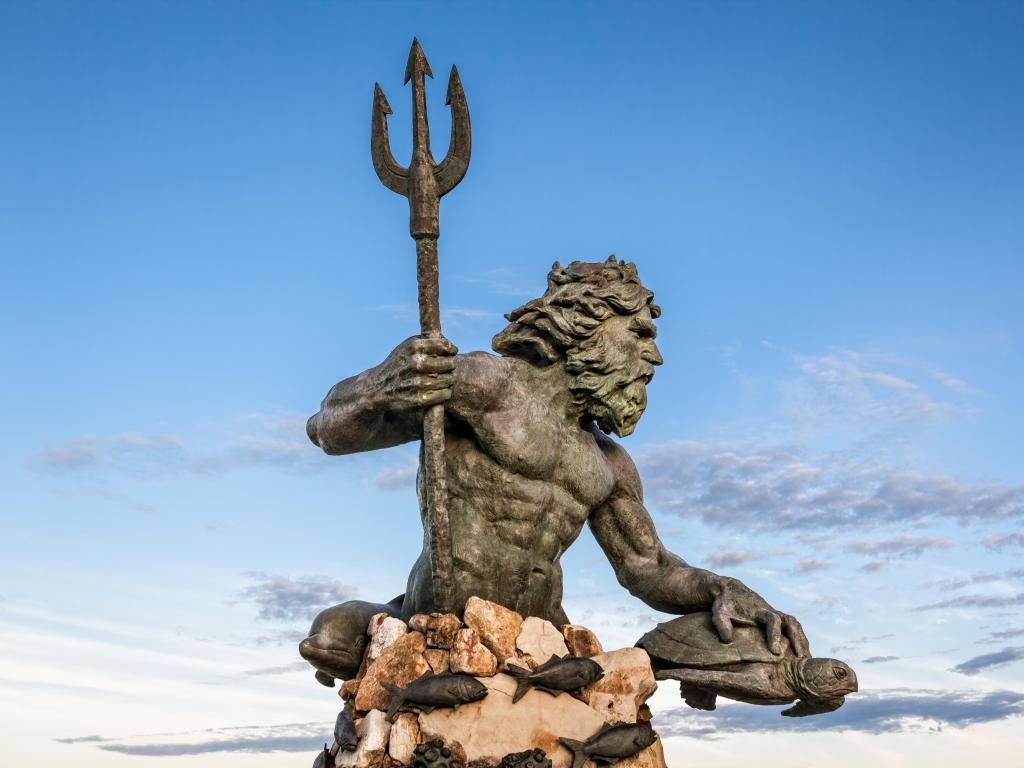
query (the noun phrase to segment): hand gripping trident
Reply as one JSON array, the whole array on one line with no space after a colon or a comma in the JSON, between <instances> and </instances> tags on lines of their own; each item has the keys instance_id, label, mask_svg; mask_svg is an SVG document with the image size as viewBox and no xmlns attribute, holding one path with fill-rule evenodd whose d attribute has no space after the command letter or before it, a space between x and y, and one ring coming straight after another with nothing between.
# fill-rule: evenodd
<instances>
[{"instance_id":1,"label":"hand gripping trident","mask_svg":"<svg viewBox=\"0 0 1024 768\"><path fill-rule=\"evenodd\" d=\"M408 198L410 210L410 233L416 243L419 316L422 335L435 338L441 335L438 296L438 270L439 200L464 178L470 160L471 138L469 113L459 75L454 64L449 77L446 102L452 110L450 148L442 163L435 163L430 148L425 99L425 76L433 76L418 40L414 38L408 60L404 83L412 80L413 130L412 158L408 169L397 164L390 149L387 118L392 111L379 85L375 84L372 117L371 149L374 167L382 183L389 189ZM455 612L453 560L444 459L444 407L438 403L425 410L423 428L424 490L420 500L426 511L425 520L428 527L434 600L440 611Z\"/></svg>"}]
</instances>

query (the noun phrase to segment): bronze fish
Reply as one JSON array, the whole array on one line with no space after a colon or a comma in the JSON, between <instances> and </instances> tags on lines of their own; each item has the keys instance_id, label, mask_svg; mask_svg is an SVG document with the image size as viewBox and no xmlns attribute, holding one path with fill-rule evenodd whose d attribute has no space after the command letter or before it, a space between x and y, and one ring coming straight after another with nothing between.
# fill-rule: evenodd
<instances>
[{"instance_id":1,"label":"bronze fish","mask_svg":"<svg viewBox=\"0 0 1024 768\"><path fill-rule=\"evenodd\" d=\"M461 704L479 701L489 693L487 687L470 675L453 673L434 674L427 672L404 688L387 683L380 683L390 696L386 719L392 723L400 707L404 704L409 704L429 713L435 708L458 708Z\"/></svg>"},{"instance_id":2,"label":"bronze fish","mask_svg":"<svg viewBox=\"0 0 1024 768\"><path fill-rule=\"evenodd\" d=\"M581 768L588 758L596 762L612 763L624 758L631 757L654 743L658 738L649 722L632 724L607 725L584 742L563 737L559 737L559 742L573 753L572 768Z\"/></svg>"},{"instance_id":3,"label":"bronze fish","mask_svg":"<svg viewBox=\"0 0 1024 768\"><path fill-rule=\"evenodd\" d=\"M352 705L350 701L339 714L336 720L334 731L334 736L335 742L340 751L350 752L355 750L358 745L359 737L355 729Z\"/></svg>"},{"instance_id":4,"label":"bronze fish","mask_svg":"<svg viewBox=\"0 0 1024 768\"><path fill-rule=\"evenodd\" d=\"M556 697L563 692L577 690L593 683L602 678L604 674L603 668L596 662L591 659L569 657L564 659L553 655L549 660L532 671L521 667L509 665L508 673L519 680L513 698L513 703L518 702L530 688L538 688Z\"/></svg>"}]
</instances>

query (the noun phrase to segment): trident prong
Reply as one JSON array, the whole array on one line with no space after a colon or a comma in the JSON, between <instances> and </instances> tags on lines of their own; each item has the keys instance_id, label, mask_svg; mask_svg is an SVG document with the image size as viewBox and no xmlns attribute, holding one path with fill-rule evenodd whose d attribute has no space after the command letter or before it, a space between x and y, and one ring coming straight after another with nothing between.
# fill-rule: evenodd
<instances>
[{"instance_id":1,"label":"trident prong","mask_svg":"<svg viewBox=\"0 0 1024 768\"><path fill-rule=\"evenodd\" d=\"M439 200L464 178L470 160L471 132L468 108L457 68L453 66L449 78L446 101L451 109L452 124L449 150L440 164L434 162L430 147L425 95L425 77L433 75L418 40L413 39L405 74L405 84L412 80L413 132L412 158L407 168L395 162L389 143L387 116L393 112L379 85L375 85L371 124L371 150L374 167L382 183L389 189L408 198L410 209L410 234L416 240L418 293L421 334L430 337L441 337L438 291L437 241L439 236ZM433 598L437 608L446 612L458 611L460 606L455 605L454 567L444 457L444 405L433 405L424 412L422 466L423 473L420 498L428 534Z\"/></svg>"},{"instance_id":2,"label":"trident prong","mask_svg":"<svg viewBox=\"0 0 1024 768\"><path fill-rule=\"evenodd\" d=\"M440 199L462 180L468 167L471 151L471 128L468 108L458 69L453 65L450 73L445 104L451 107L451 138L448 152L440 163L435 163L431 153L425 96L425 77L433 75L419 42L415 37L410 50L404 83L412 82L413 128L412 158L409 167L403 167L395 160L390 147L387 119L392 110L379 84L375 85L372 115L371 150L374 167L382 183L389 189L408 198L410 207L410 233L416 239L439 236L438 212Z\"/></svg>"}]
</instances>

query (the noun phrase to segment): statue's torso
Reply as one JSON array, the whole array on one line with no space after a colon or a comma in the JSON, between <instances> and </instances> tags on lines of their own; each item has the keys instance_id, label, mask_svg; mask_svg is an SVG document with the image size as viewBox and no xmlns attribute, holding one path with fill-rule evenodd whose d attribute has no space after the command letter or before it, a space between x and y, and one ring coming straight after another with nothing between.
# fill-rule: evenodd
<instances>
[{"instance_id":1,"label":"statue's torso","mask_svg":"<svg viewBox=\"0 0 1024 768\"><path fill-rule=\"evenodd\" d=\"M521 363L510 367L513 375L501 399L482 411L451 404L445 449L457 601L459 605L474 594L510 607L521 613L565 621L561 609L562 577L558 559L580 532L590 512L610 495L615 476L593 434L557 410L551 398L531 377L532 368ZM429 568L425 551L410 578L408 597L413 606L428 599Z\"/></svg>"}]
</instances>

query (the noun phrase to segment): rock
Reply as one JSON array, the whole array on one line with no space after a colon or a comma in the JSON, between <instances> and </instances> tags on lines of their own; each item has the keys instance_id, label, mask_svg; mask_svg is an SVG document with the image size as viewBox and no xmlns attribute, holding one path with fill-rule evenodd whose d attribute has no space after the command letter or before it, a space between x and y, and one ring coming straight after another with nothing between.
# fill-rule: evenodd
<instances>
[{"instance_id":1,"label":"rock","mask_svg":"<svg viewBox=\"0 0 1024 768\"><path fill-rule=\"evenodd\" d=\"M439 674L450 671L450 652L446 650L427 648L423 654L425 659L435 674Z\"/></svg>"},{"instance_id":2,"label":"rock","mask_svg":"<svg viewBox=\"0 0 1024 768\"><path fill-rule=\"evenodd\" d=\"M408 626L412 629L425 634L426 633L431 622L431 616L424 614L415 614L409 619Z\"/></svg>"},{"instance_id":3,"label":"rock","mask_svg":"<svg viewBox=\"0 0 1024 768\"><path fill-rule=\"evenodd\" d=\"M433 613L429 615L417 614L412 616L409 621L408 626L412 629L425 634L427 638L428 647L450 650L456 634L463 626L462 622L455 614L445 613Z\"/></svg>"},{"instance_id":4,"label":"rock","mask_svg":"<svg viewBox=\"0 0 1024 768\"><path fill-rule=\"evenodd\" d=\"M616 768L667 768L664 755L661 739L659 738L655 743L643 750L635 756L621 760L615 763Z\"/></svg>"},{"instance_id":5,"label":"rock","mask_svg":"<svg viewBox=\"0 0 1024 768\"><path fill-rule=\"evenodd\" d=\"M476 631L484 645L499 659L504 660L516 655L516 639L520 632L524 620L520 614L501 605L473 596L467 601L464 612L465 625Z\"/></svg>"},{"instance_id":6,"label":"rock","mask_svg":"<svg viewBox=\"0 0 1024 768\"><path fill-rule=\"evenodd\" d=\"M352 752L339 752L334 765L338 768L384 768L386 753L391 726L386 720L383 712L375 710L355 722L356 730L360 737L357 749Z\"/></svg>"},{"instance_id":7,"label":"rock","mask_svg":"<svg viewBox=\"0 0 1024 768\"><path fill-rule=\"evenodd\" d=\"M383 622L385 620L391 616L386 612L380 612L372 616L369 622L366 630L366 634L372 637Z\"/></svg>"},{"instance_id":8,"label":"rock","mask_svg":"<svg viewBox=\"0 0 1024 768\"><path fill-rule=\"evenodd\" d=\"M585 704L569 696L553 697L542 691L530 690L520 702L513 705L511 700L516 687L516 680L509 675L499 674L480 681L489 688L488 696L481 701L463 705L458 709L437 709L430 713L421 713L418 717L422 739L442 739L456 752L464 751L467 764L497 765L507 755L537 748L543 749L552 760L553 768L569 768L572 754L558 743L558 737L586 740L604 725L604 719Z\"/></svg>"},{"instance_id":9,"label":"rock","mask_svg":"<svg viewBox=\"0 0 1024 768\"><path fill-rule=\"evenodd\" d=\"M426 635L427 643L430 647L450 650L458 632L463 626L461 621L456 615L448 613L431 613Z\"/></svg>"},{"instance_id":10,"label":"rock","mask_svg":"<svg viewBox=\"0 0 1024 768\"><path fill-rule=\"evenodd\" d=\"M354 678L344 682L340 687L339 696L344 700L348 700L355 696L358 690L361 680L358 678Z\"/></svg>"},{"instance_id":11,"label":"rock","mask_svg":"<svg viewBox=\"0 0 1024 768\"><path fill-rule=\"evenodd\" d=\"M637 722L643 704L656 691L657 687L648 654L640 648L627 648L596 655L592 659L604 668L604 678L583 690L583 696L589 703L590 707L601 714L607 722Z\"/></svg>"},{"instance_id":12,"label":"rock","mask_svg":"<svg viewBox=\"0 0 1024 768\"><path fill-rule=\"evenodd\" d=\"M418 722L416 715L409 713L403 713L398 715L391 728L387 754L399 765L411 765L414 752L420 740L420 734Z\"/></svg>"},{"instance_id":13,"label":"rock","mask_svg":"<svg viewBox=\"0 0 1024 768\"><path fill-rule=\"evenodd\" d=\"M516 645L517 649L528 665L532 669L547 661L552 655L563 657L568 656L569 652L562 635L551 622L537 617L529 617L524 620L519 634L516 639Z\"/></svg>"},{"instance_id":14,"label":"rock","mask_svg":"<svg viewBox=\"0 0 1024 768\"><path fill-rule=\"evenodd\" d=\"M407 685L431 669L422 654L426 649L425 636L417 632L408 632L384 649L376 660L368 666L359 686L355 699L355 706L358 711L386 710L389 699L388 693L379 684L385 682L402 687Z\"/></svg>"},{"instance_id":15,"label":"rock","mask_svg":"<svg viewBox=\"0 0 1024 768\"><path fill-rule=\"evenodd\" d=\"M457 631L450 654L450 668L452 672L469 674L476 676L489 677L494 675L497 671L497 661L493 653L483 645L475 629L468 628Z\"/></svg>"},{"instance_id":16,"label":"rock","mask_svg":"<svg viewBox=\"0 0 1024 768\"><path fill-rule=\"evenodd\" d=\"M391 645L408 632L407 625L400 619L390 617L385 615L384 619L379 623L371 638L367 651L367 662L371 663L377 659L385 649Z\"/></svg>"},{"instance_id":17,"label":"rock","mask_svg":"<svg viewBox=\"0 0 1024 768\"><path fill-rule=\"evenodd\" d=\"M594 633L584 626L568 624L561 627L561 632L567 647L571 655L582 658L590 658L603 652L602 646Z\"/></svg>"}]
</instances>

